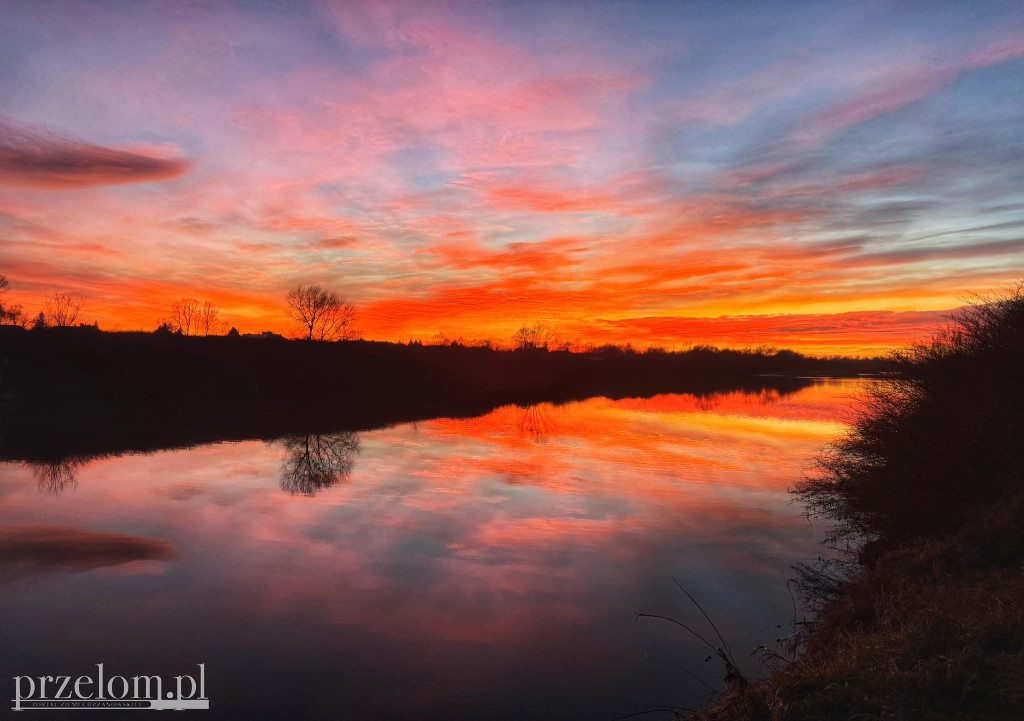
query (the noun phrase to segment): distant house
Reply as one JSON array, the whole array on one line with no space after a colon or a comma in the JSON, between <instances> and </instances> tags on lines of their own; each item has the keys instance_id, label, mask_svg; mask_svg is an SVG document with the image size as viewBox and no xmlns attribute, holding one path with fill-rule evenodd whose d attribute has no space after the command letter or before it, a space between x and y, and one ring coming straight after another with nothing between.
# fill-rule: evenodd
<instances>
[{"instance_id":1,"label":"distant house","mask_svg":"<svg viewBox=\"0 0 1024 721\"><path fill-rule=\"evenodd\" d=\"M271 331L264 331L260 333L248 333L242 334L242 337L249 338L274 339L279 339L284 340L284 336L278 334Z\"/></svg>"}]
</instances>

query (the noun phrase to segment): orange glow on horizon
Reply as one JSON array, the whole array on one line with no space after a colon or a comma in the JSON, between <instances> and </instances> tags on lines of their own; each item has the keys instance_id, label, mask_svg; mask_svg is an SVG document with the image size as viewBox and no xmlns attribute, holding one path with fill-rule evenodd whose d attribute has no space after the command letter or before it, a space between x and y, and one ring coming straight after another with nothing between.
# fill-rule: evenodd
<instances>
[{"instance_id":1,"label":"orange glow on horizon","mask_svg":"<svg viewBox=\"0 0 1024 721\"><path fill-rule=\"evenodd\" d=\"M479 14L459 12L442 1L397 11L387 3L327 3L317 24L300 12L287 24L255 8L196 8L179 23L164 23L143 5L115 14L46 13L27 4L6 13L14 47L23 28L40 28L38 61L9 74L11 111L0 109L0 272L12 283L3 300L36 315L54 291L87 297L82 319L109 329L152 329L180 296L213 301L227 324L245 332L287 332L282 298L296 284L323 283L356 303L364 338L395 341L457 338L506 342L517 328L543 320L566 342L674 347L774 345L813 354L874 354L925 336L972 291L989 292L1017 282L1024 271L1015 140L1023 118L1009 91L1024 59L1020 19L967 17L946 26L929 16L912 51L892 37L864 44L858 31L811 50L806 35L766 35L762 58L731 36L718 36L706 64L693 62L697 38L660 34L661 22L698 27L682 6L636 32L652 42L623 43L617 23L578 23L577 10L560 6L534 10L549 21L524 28L522 15L490 2ZM137 54L125 53L117 40L142 32L149 40ZM58 103L40 88L59 88L76 102ZM945 152L950 137L963 139L960 153Z\"/></svg>"}]
</instances>

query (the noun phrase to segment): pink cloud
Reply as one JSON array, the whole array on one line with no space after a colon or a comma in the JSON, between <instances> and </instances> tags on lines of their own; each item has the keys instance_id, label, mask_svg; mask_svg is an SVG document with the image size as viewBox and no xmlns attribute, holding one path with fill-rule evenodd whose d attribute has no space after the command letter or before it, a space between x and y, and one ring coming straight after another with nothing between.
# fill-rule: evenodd
<instances>
[{"instance_id":1,"label":"pink cloud","mask_svg":"<svg viewBox=\"0 0 1024 721\"><path fill-rule=\"evenodd\" d=\"M1024 33L1016 28L1002 37L992 40L970 53L943 58L927 58L918 63L891 67L888 73L848 99L832 106L806 121L794 135L793 140L800 145L817 145L843 131L905 107L937 92L968 72L1004 62L1024 55Z\"/></svg>"}]
</instances>

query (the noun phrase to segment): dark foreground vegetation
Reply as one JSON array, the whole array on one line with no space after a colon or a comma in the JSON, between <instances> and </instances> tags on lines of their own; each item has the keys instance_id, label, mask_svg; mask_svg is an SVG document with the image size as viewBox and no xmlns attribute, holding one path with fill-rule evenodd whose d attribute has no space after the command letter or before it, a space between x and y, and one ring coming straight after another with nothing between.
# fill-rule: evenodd
<instances>
[{"instance_id":1,"label":"dark foreground vegetation","mask_svg":"<svg viewBox=\"0 0 1024 721\"><path fill-rule=\"evenodd\" d=\"M834 522L827 560L802 570L801 585L809 601L820 609L817 621L797 637L795 661L776 656L776 674L749 685L693 717L704 720L775 719L1024 719L1024 295L1020 290L963 311L931 342L896 355L894 374L871 394L851 431L825 454L818 473L795 489L811 511Z\"/></svg>"},{"instance_id":2,"label":"dark foreground vegetation","mask_svg":"<svg viewBox=\"0 0 1024 721\"><path fill-rule=\"evenodd\" d=\"M479 347L409 345L363 341L323 342L266 337L215 336L189 337L172 333L105 333L90 327L25 329L0 326L0 460L50 460L64 457L150 450L222 440L277 437L302 433L357 431L430 417L479 415L501 404L569 401L596 395L618 397L673 392L702 394L735 390L795 390L808 384L800 376L847 375L878 370L877 362L810 358L788 351L748 352L698 348L681 353L653 352L638 353L612 347L584 354L536 349L502 351Z\"/></svg>"}]
</instances>

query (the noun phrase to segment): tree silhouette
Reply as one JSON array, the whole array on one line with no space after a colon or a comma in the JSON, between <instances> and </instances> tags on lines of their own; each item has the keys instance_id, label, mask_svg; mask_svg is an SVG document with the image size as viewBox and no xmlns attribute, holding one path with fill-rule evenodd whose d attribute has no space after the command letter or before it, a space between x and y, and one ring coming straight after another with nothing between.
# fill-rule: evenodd
<instances>
[{"instance_id":1,"label":"tree silhouette","mask_svg":"<svg viewBox=\"0 0 1024 721\"><path fill-rule=\"evenodd\" d=\"M531 327L523 326L513 334L513 348L520 350L547 349L556 343L557 337L553 329L546 322L538 321Z\"/></svg>"},{"instance_id":2,"label":"tree silhouette","mask_svg":"<svg viewBox=\"0 0 1024 721\"><path fill-rule=\"evenodd\" d=\"M217 333L223 322L219 320L219 310L211 301L207 300L200 307L198 312L197 329L197 333L206 336Z\"/></svg>"},{"instance_id":3,"label":"tree silhouette","mask_svg":"<svg viewBox=\"0 0 1024 721\"><path fill-rule=\"evenodd\" d=\"M85 302L84 298L72 296L64 292L56 292L46 300L44 305L46 319L50 325L58 327L67 327L74 324Z\"/></svg>"},{"instance_id":4,"label":"tree silhouette","mask_svg":"<svg viewBox=\"0 0 1024 721\"><path fill-rule=\"evenodd\" d=\"M28 320L23 308L20 304L6 305L0 302L0 325L17 325L23 327L27 325ZM0 273L0 295L6 293L9 287L9 282L5 276Z\"/></svg>"},{"instance_id":5,"label":"tree silhouette","mask_svg":"<svg viewBox=\"0 0 1024 721\"><path fill-rule=\"evenodd\" d=\"M354 326L355 306L334 292L315 284L307 286L300 285L288 292L286 299L289 310L288 316L307 339L320 341L351 340L358 336Z\"/></svg>"},{"instance_id":6,"label":"tree silhouette","mask_svg":"<svg viewBox=\"0 0 1024 721\"><path fill-rule=\"evenodd\" d=\"M170 317L167 322L173 332L179 332L185 335L195 335L199 333L202 308L200 301L194 298L182 298L172 303Z\"/></svg>"}]
</instances>

